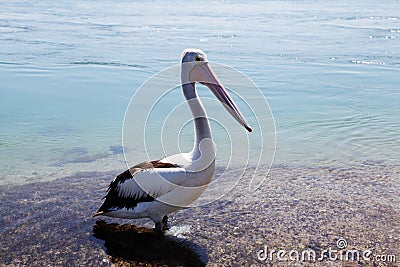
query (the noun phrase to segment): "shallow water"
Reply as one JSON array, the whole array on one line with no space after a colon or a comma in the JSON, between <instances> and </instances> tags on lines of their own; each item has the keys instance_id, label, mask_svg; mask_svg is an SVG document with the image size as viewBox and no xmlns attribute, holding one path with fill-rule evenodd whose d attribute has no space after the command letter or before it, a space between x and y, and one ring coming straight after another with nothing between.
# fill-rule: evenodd
<instances>
[{"instance_id":1,"label":"shallow water","mask_svg":"<svg viewBox=\"0 0 400 267\"><path fill-rule=\"evenodd\" d=\"M57 179L49 182L0 187L0 266L109 266L113 263L118 266L134 266L146 264L176 266L243 266L258 265L287 266L288 261L282 262L276 258L259 261L256 253L266 245L270 249L296 250L313 249L320 256L327 249L336 249L338 237L347 240L350 250L364 251L368 249L375 255L395 255L398 260L400 245L400 201L398 197L400 172L399 166L364 166L344 168L313 168L275 165L268 180L257 192L249 193L246 184L250 177L244 177L244 181L225 197L202 207L184 209L169 216L170 230L163 236L152 231L154 225L149 219L131 220L111 218L91 218L102 202L102 197L113 173L90 172ZM327 266L334 261L326 259L315 261L296 261L291 263L308 264L314 266ZM379 265L379 261L372 261L361 258L348 264L363 266ZM396 264L392 261L387 261L389 267ZM208 189L203 195L210 195ZM341 254L345 250L335 250Z\"/></svg>"},{"instance_id":2,"label":"shallow water","mask_svg":"<svg viewBox=\"0 0 400 267\"><path fill-rule=\"evenodd\" d=\"M122 125L125 111L134 92L143 82L162 69L178 63L182 50L188 47L202 48L208 55L209 60L229 65L244 73L259 86L269 103L275 119L277 134L277 163L305 165L356 165L364 163L396 163L399 157L400 113L398 106L400 99L400 3L396 1L337 1L333 2L304 0L300 1L203 2L192 7L175 2L105 1L6 1L0 2L0 184L19 183L51 179L80 171L91 170L105 171L125 168L124 158L120 150ZM229 151L222 143L217 143L221 163ZM215 129L214 136L223 140L225 132ZM188 131L186 141L190 142L192 134Z\"/></svg>"}]
</instances>

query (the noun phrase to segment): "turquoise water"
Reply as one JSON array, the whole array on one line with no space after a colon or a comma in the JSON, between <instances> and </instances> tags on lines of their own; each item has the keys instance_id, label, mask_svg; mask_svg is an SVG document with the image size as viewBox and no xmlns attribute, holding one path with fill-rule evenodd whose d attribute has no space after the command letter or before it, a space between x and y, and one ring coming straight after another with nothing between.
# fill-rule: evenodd
<instances>
[{"instance_id":1,"label":"turquoise water","mask_svg":"<svg viewBox=\"0 0 400 267\"><path fill-rule=\"evenodd\" d=\"M276 163L323 166L332 165L352 165L376 163L397 164L400 154L400 108L400 1L246 1L206 1L196 4L156 1L16 1L0 1L0 184L19 183L50 179L83 171L124 169L125 163L121 148L121 132L125 111L134 92L144 81L165 68L178 63L183 49L193 47L202 49L208 54L209 60L231 66L245 74L259 86L269 103L276 123L277 140ZM225 134L222 129L214 132L218 141L218 133Z\"/></svg>"}]
</instances>

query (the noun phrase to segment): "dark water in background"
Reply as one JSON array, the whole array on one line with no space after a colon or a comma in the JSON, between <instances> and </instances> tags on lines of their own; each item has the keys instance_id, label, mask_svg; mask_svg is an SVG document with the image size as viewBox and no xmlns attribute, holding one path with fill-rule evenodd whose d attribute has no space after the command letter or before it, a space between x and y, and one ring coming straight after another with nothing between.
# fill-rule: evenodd
<instances>
[{"instance_id":1,"label":"dark water in background","mask_svg":"<svg viewBox=\"0 0 400 267\"><path fill-rule=\"evenodd\" d=\"M362 163L378 163L397 164L399 156L400 114L400 1L279 1L221 2L207 1L197 4L156 1L22 1L0 1L0 130L0 184L17 183L49 179L87 170L105 171L125 168L124 159L120 148L122 123L125 110L134 91L147 79L162 69L178 63L182 50L188 47L202 48L207 54L210 60L232 66L251 78L260 88L269 102L274 115L277 131L277 162L287 164L314 165L356 165ZM217 144L222 152L224 144Z\"/></svg>"}]
</instances>

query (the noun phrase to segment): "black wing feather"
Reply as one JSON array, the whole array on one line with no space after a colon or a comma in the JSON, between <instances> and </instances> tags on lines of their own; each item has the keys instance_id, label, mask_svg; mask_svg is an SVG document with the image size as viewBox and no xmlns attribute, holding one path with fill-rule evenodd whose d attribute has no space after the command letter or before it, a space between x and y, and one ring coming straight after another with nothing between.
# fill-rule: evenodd
<instances>
[{"instance_id":1,"label":"black wing feather","mask_svg":"<svg viewBox=\"0 0 400 267\"><path fill-rule=\"evenodd\" d=\"M133 176L138 172L146 169L157 168L175 168L180 166L174 164L161 162L158 160L154 161L140 163L118 175L110 184L107 191L107 195L104 197L105 201L99 209L97 213L95 213L99 215L111 211L115 209L120 209L124 208L129 209L134 209L138 203L145 202L149 202L154 200L154 197L148 194L144 194L140 197L134 196L121 197L119 194L118 186L126 181L126 180L133 179Z\"/></svg>"}]
</instances>

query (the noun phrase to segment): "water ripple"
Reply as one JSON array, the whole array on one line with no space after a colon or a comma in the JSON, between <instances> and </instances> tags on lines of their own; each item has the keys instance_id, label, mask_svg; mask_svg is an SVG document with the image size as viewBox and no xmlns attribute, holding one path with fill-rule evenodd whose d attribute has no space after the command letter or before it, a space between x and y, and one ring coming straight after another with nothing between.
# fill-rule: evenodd
<instances>
[{"instance_id":1,"label":"water ripple","mask_svg":"<svg viewBox=\"0 0 400 267\"><path fill-rule=\"evenodd\" d=\"M118 67L127 67L136 69L141 70L147 69L147 67L143 65L134 64L130 64L117 62L110 62L92 61L73 61L75 62L70 62L70 64L77 65L95 65L99 66Z\"/></svg>"}]
</instances>

